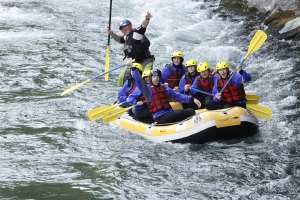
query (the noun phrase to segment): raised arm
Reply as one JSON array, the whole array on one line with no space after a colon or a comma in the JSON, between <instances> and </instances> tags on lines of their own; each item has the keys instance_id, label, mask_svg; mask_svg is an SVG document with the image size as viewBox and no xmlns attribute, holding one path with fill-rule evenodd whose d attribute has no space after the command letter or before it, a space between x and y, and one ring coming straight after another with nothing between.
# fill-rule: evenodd
<instances>
[{"instance_id":1,"label":"raised arm","mask_svg":"<svg viewBox=\"0 0 300 200\"><path fill-rule=\"evenodd\" d=\"M146 13L145 18L142 23L142 27L145 28L147 27L151 18L152 17L151 12L147 11L147 15Z\"/></svg>"}]
</instances>

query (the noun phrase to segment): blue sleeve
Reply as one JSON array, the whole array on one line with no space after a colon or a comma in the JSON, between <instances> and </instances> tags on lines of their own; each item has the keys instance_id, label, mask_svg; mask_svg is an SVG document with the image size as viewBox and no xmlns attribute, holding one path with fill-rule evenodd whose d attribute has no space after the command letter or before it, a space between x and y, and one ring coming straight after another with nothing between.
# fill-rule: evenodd
<instances>
[{"instance_id":1,"label":"blue sleeve","mask_svg":"<svg viewBox=\"0 0 300 200\"><path fill-rule=\"evenodd\" d=\"M213 91L212 89L213 100L217 102L222 102L218 100L215 96L218 92L219 94L219 91L217 85L217 81L215 81L214 84Z\"/></svg>"},{"instance_id":2,"label":"blue sleeve","mask_svg":"<svg viewBox=\"0 0 300 200\"><path fill-rule=\"evenodd\" d=\"M243 76L244 80L244 82L250 82L251 80L251 76L252 75L248 74L244 69L241 75Z\"/></svg>"},{"instance_id":3,"label":"blue sleeve","mask_svg":"<svg viewBox=\"0 0 300 200\"><path fill-rule=\"evenodd\" d=\"M140 90L139 90L137 86L132 93L128 96L126 100L127 100L128 104L135 105L137 101L137 100L142 94Z\"/></svg>"},{"instance_id":4,"label":"blue sleeve","mask_svg":"<svg viewBox=\"0 0 300 200\"><path fill-rule=\"evenodd\" d=\"M126 80L126 81L123 85L122 89L119 91L118 96L118 100L120 103L125 102L127 97L126 93L128 92L128 88L131 88L129 87L128 86L128 80Z\"/></svg>"},{"instance_id":5,"label":"blue sleeve","mask_svg":"<svg viewBox=\"0 0 300 200\"><path fill-rule=\"evenodd\" d=\"M217 81L220 75L217 73L216 72L213 76L213 79L214 83Z\"/></svg>"},{"instance_id":6,"label":"blue sleeve","mask_svg":"<svg viewBox=\"0 0 300 200\"><path fill-rule=\"evenodd\" d=\"M164 86L166 89L168 95L172 95L178 102L182 103L186 103L190 102L190 101L192 97L184 94L180 94L179 92L176 92L172 89L167 86Z\"/></svg>"},{"instance_id":7,"label":"blue sleeve","mask_svg":"<svg viewBox=\"0 0 300 200\"><path fill-rule=\"evenodd\" d=\"M170 76L171 72L168 68L168 67L165 66L162 70L162 77L160 82L163 84L165 83L169 76Z\"/></svg>"},{"instance_id":8,"label":"blue sleeve","mask_svg":"<svg viewBox=\"0 0 300 200\"><path fill-rule=\"evenodd\" d=\"M199 90L198 85L198 83L200 78L201 77L197 76L193 83L191 87ZM193 95L197 93L197 91L191 90L190 91L192 95Z\"/></svg>"},{"instance_id":9,"label":"blue sleeve","mask_svg":"<svg viewBox=\"0 0 300 200\"><path fill-rule=\"evenodd\" d=\"M184 65L182 65L182 73L184 74L188 72Z\"/></svg>"},{"instance_id":10,"label":"blue sleeve","mask_svg":"<svg viewBox=\"0 0 300 200\"><path fill-rule=\"evenodd\" d=\"M184 74L180 80L178 88L179 88L179 91L181 94L185 94L186 93L184 89L185 84L186 86L186 81L185 76Z\"/></svg>"},{"instance_id":11,"label":"blue sleeve","mask_svg":"<svg viewBox=\"0 0 300 200\"><path fill-rule=\"evenodd\" d=\"M231 81L235 87L239 87L240 84L243 83L243 81L242 83L243 79L242 75L241 75L238 73L234 73L232 78Z\"/></svg>"}]
</instances>

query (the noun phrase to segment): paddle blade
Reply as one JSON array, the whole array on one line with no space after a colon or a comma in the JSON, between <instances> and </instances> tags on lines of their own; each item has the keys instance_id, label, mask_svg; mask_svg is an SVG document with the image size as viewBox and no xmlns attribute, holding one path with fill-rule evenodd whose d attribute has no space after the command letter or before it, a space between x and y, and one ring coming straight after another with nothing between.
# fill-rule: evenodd
<instances>
[{"instance_id":1,"label":"paddle blade","mask_svg":"<svg viewBox=\"0 0 300 200\"><path fill-rule=\"evenodd\" d=\"M259 102L260 97L258 95L254 94L248 94L246 95L247 103L248 104L258 104Z\"/></svg>"},{"instance_id":2,"label":"paddle blade","mask_svg":"<svg viewBox=\"0 0 300 200\"><path fill-rule=\"evenodd\" d=\"M110 48L108 45L106 53L106 59L105 72L109 71L110 61ZM105 73L105 80L108 81L109 76L108 72L106 75Z\"/></svg>"},{"instance_id":3,"label":"paddle blade","mask_svg":"<svg viewBox=\"0 0 300 200\"><path fill-rule=\"evenodd\" d=\"M116 108L116 107L121 105L122 104L117 104L115 105L107 105L101 106L92 110L91 109L88 113L88 116L90 121L94 121L99 119L102 118L104 113L112 110Z\"/></svg>"},{"instance_id":4,"label":"paddle blade","mask_svg":"<svg viewBox=\"0 0 300 200\"><path fill-rule=\"evenodd\" d=\"M124 108L116 109L111 111L105 112L103 116L103 123L106 124L118 118L124 114L126 112L134 107L135 106L130 106L132 107Z\"/></svg>"},{"instance_id":5,"label":"paddle blade","mask_svg":"<svg viewBox=\"0 0 300 200\"><path fill-rule=\"evenodd\" d=\"M76 89L87 83L91 81L91 79L90 79L86 81L77 85L72 87L73 88L68 89L61 93L61 96L65 96L63 95L67 94Z\"/></svg>"},{"instance_id":6,"label":"paddle blade","mask_svg":"<svg viewBox=\"0 0 300 200\"><path fill-rule=\"evenodd\" d=\"M260 48L267 38L267 34L261 30L258 30L252 39L249 45L247 54L246 55L244 58L244 60L251 54Z\"/></svg>"},{"instance_id":7,"label":"paddle blade","mask_svg":"<svg viewBox=\"0 0 300 200\"><path fill-rule=\"evenodd\" d=\"M262 106L254 104L248 104L248 102L246 106L247 108L247 109L252 111L255 115L266 120L269 120L271 118L272 114L272 110L269 108Z\"/></svg>"}]
</instances>

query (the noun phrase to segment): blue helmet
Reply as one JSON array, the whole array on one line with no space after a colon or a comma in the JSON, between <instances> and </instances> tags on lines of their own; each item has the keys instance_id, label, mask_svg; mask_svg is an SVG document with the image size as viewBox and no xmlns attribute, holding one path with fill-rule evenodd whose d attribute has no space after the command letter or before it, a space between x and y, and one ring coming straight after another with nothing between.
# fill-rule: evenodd
<instances>
[{"instance_id":1,"label":"blue helmet","mask_svg":"<svg viewBox=\"0 0 300 200\"><path fill-rule=\"evenodd\" d=\"M125 19L126 20L123 20L120 22L119 29L122 30L122 27L125 26L132 24L129 20Z\"/></svg>"}]
</instances>

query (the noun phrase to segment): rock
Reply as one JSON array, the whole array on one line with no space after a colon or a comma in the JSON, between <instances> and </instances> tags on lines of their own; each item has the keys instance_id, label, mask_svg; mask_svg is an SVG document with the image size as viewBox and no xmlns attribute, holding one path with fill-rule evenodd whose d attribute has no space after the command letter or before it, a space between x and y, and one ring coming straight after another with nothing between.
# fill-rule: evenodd
<instances>
[{"instance_id":1,"label":"rock","mask_svg":"<svg viewBox=\"0 0 300 200\"><path fill-rule=\"evenodd\" d=\"M298 41L300 40L300 0L246 0L221 0L220 5L225 7L225 9L233 11L237 14L241 15L258 15L262 18L263 22L267 27L265 31L267 34L279 39Z\"/></svg>"},{"instance_id":2,"label":"rock","mask_svg":"<svg viewBox=\"0 0 300 200\"><path fill-rule=\"evenodd\" d=\"M298 38L298 37L300 33L298 28L299 26L300 28L300 23L298 26L290 28L286 28L289 26L286 26L285 31L282 31L286 24L296 19L297 18L294 11L288 10L282 11L284 10L279 9L275 12L273 12L270 16L265 19L264 24L268 26L266 32L279 39L292 40L290 39Z\"/></svg>"}]
</instances>

